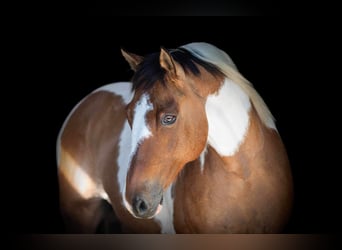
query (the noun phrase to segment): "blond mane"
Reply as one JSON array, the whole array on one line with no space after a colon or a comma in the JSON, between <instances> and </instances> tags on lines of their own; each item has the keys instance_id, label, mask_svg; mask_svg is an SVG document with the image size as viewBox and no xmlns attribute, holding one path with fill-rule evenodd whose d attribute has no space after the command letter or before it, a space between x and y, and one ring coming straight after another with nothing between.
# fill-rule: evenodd
<instances>
[{"instance_id":1,"label":"blond mane","mask_svg":"<svg viewBox=\"0 0 342 250\"><path fill-rule=\"evenodd\" d=\"M201 42L191 43L180 47L187 50L194 56L204 61L212 64L219 68L222 73L229 79L239 86L248 95L260 118L264 125L270 128L276 129L275 120L269 109L261 97L250 82L244 77L240 74L237 68L230 57L225 52L210 44Z\"/></svg>"}]
</instances>

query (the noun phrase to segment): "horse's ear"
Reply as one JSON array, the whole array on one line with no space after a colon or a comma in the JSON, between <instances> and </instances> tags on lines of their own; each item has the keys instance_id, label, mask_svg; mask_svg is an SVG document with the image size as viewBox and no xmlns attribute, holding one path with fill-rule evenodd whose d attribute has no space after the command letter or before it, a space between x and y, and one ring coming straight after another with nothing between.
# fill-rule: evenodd
<instances>
[{"instance_id":1,"label":"horse's ear","mask_svg":"<svg viewBox=\"0 0 342 250\"><path fill-rule=\"evenodd\" d=\"M125 50L121 49L121 52L123 56L129 64L132 70L135 71L136 71L138 65L142 62L144 58L141 56L131 53L126 52Z\"/></svg>"},{"instance_id":2,"label":"horse's ear","mask_svg":"<svg viewBox=\"0 0 342 250\"><path fill-rule=\"evenodd\" d=\"M174 62L174 61L171 56L165 49L161 47L160 58L159 57L160 62L160 66L164 69L167 70L165 71L172 74L172 75L176 76L176 66Z\"/></svg>"},{"instance_id":3,"label":"horse's ear","mask_svg":"<svg viewBox=\"0 0 342 250\"><path fill-rule=\"evenodd\" d=\"M161 48L160 56L159 61L160 59L160 66L164 69L165 69L167 73L174 81L173 81L178 89L178 90L182 91L183 86L182 81L178 81L178 80L183 78L184 76L184 72L181 66L173 60L172 56L163 48Z\"/></svg>"}]
</instances>

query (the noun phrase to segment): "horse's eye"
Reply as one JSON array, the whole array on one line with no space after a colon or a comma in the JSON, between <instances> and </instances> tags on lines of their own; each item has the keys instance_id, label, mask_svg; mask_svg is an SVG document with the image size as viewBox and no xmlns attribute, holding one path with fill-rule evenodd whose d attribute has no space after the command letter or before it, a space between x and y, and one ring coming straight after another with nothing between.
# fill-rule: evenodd
<instances>
[{"instance_id":1,"label":"horse's eye","mask_svg":"<svg viewBox=\"0 0 342 250\"><path fill-rule=\"evenodd\" d=\"M177 116L176 118L176 115L166 114L162 117L161 122L161 124L164 125L169 125L173 124L176 120Z\"/></svg>"}]
</instances>

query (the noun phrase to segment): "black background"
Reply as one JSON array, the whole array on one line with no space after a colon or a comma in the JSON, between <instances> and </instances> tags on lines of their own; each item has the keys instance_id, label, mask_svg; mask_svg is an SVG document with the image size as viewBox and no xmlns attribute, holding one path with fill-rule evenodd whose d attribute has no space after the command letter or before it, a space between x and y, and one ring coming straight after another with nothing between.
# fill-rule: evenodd
<instances>
[{"instance_id":1,"label":"black background","mask_svg":"<svg viewBox=\"0 0 342 250\"><path fill-rule=\"evenodd\" d=\"M65 118L76 103L88 93L98 87L111 82L129 80L132 75L128 65L120 53L120 48L142 55L159 50L160 46L167 48L174 48L190 42L201 41L209 42L226 51L231 57L242 74L252 82L269 107L276 119L276 124L287 149L293 172L295 188L295 203L291 219L284 233L333 233L340 232L341 216L340 195L340 163L334 159L339 143L337 130L339 114L333 110L339 102L334 89L339 80L332 79L331 74L339 70L330 59L335 57L335 37L316 22L306 21L289 24L287 20L272 18L259 19L255 18L238 19L234 18L133 18L129 24L127 16L98 22L100 20L57 20L44 26L42 20L26 25L24 29L13 31L19 33L14 42L13 54L9 63L15 65L15 72L10 72L9 89L3 89L3 98L9 98L10 113L4 108L5 136L14 131L4 143L8 150L4 156L9 161L3 166L4 202L4 222L9 232L22 233L64 233L58 210L58 197L55 149L57 134ZM321 43L316 37L324 38L325 43Z\"/></svg>"}]
</instances>

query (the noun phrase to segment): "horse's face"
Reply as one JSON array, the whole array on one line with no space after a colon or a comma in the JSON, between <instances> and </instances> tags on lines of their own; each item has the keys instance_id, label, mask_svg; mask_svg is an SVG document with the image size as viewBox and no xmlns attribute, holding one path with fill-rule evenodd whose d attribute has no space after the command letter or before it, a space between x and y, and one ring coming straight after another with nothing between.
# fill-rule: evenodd
<instances>
[{"instance_id":1,"label":"horse's face","mask_svg":"<svg viewBox=\"0 0 342 250\"><path fill-rule=\"evenodd\" d=\"M156 82L150 90L137 90L131 102L127 107L127 118L132 130L132 150L130 166L126 180L125 204L127 208L135 217L144 218L150 218L160 211L163 196L163 191L174 181L181 170L187 163L196 159L204 149L207 141L208 125L205 110L205 100L194 93L190 86L192 79L185 76L184 72L179 68L177 68L177 75L172 74L165 77L165 84ZM167 63L174 63L170 61Z\"/></svg>"}]
</instances>

